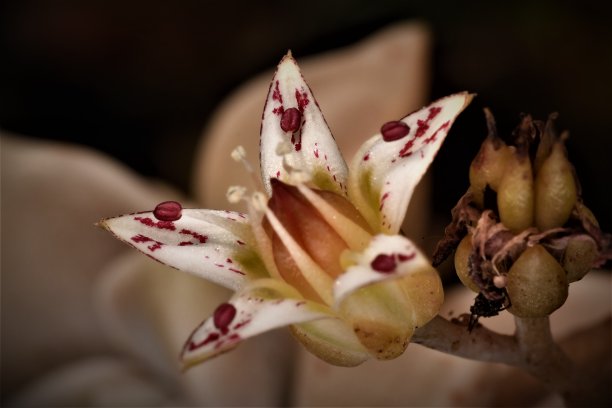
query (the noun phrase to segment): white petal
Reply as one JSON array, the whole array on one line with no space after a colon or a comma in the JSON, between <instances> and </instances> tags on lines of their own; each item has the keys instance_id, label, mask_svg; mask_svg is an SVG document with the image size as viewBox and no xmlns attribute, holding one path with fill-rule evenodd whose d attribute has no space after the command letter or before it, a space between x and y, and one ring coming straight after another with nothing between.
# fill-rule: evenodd
<instances>
[{"instance_id":1,"label":"white petal","mask_svg":"<svg viewBox=\"0 0 612 408\"><path fill-rule=\"evenodd\" d=\"M213 315L202 323L191 335L184 346L181 356L184 366L188 367L227 351L237 346L241 341L267 331L292 324L301 323L323 318L336 317L330 309L318 303L305 300L290 286L280 281L272 279L261 279L251 283L240 292L234 295L229 302L220 305Z\"/></svg>"},{"instance_id":2,"label":"white petal","mask_svg":"<svg viewBox=\"0 0 612 408\"><path fill-rule=\"evenodd\" d=\"M213 282L234 290L241 288L247 280L268 275L255 249L249 223L245 215L237 212L183 209L181 218L175 221L159 221L149 212L126 215L101 221L100 225L110 231L120 239L158 261L162 263L187 272L193 273Z\"/></svg>"},{"instance_id":3,"label":"white petal","mask_svg":"<svg viewBox=\"0 0 612 408\"><path fill-rule=\"evenodd\" d=\"M401 122L408 126L409 130L405 136L396 140L384 141L382 134L377 134L363 145L353 159L349 181L349 195L354 205L361 211L374 230L394 234L399 231L414 189L425 173L439 149L456 117L471 101L473 95L464 92L443 98L422 109L403 118Z\"/></svg>"},{"instance_id":4,"label":"white petal","mask_svg":"<svg viewBox=\"0 0 612 408\"><path fill-rule=\"evenodd\" d=\"M260 151L262 177L266 190L271 194L270 178L277 178L290 184L289 174L283 163L283 155L277 153L277 147L282 143L290 146L288 155L292 156L293 165L309 174L313 182L318 188L346 195L346 187L348 170L334 139L311 91L302 76L295 60L289 53L281 60L271 84L263 113L261 130ZM302 117L298 131L284 131L281 127L281 117L291 109L297 109Z\"/></svg>"},{"instance_id":5,"label":"white petal","mask_svg":"<svg viewBox=\"0 0 612 408\"><path fill-rule=\"evenodd\" d=\"M355 254L356 265L349 267L336 281L334 285L334 300L336 307L352 293L361 288L376 283L395 279L431 268L428 260L410 240L402 236L397 235L393 236L381 234L372 239L368 248L360 254Z\"/></svg>"}]
</instances>

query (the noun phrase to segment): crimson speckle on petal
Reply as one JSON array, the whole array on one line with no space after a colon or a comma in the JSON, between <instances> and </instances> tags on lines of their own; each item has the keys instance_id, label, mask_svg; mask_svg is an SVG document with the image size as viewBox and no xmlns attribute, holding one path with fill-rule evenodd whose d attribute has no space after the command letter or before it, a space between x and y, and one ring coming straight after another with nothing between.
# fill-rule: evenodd
<instances>
[{"instance_id":1,"label":"crimson speckle on petal","mask_svg":"<svg viewBox=\"0 0 612 408\"><path fill-rule=\"evenodd\" d=\"M394 271L397 265L396 261L392 255L382 254L378 254L371 263L372 269L378 272L385 273L389 273Z\"/></svg>"},{"instance_id":2,"label":"crimson speckle on petal","mask_svg":"<svg viewBox=\"0 0 612 408\"><path fill-rule=\"evenodd\" d=\"M222 331L226 331L228 327L231 323L235 317L237 311L235 307L231 304L227 303L223 303L217 307L213 315L213 319L215 327Z\"/></svg>"},{"instance_id":3,"label":"crimson speckle on petal","mask_svg":"<svg viewBox=\"0 0 612 408\"><path fill-rule=\"evenodd\" d=\"M280 125L283 131L288 132L295 132L299 129L301 125L302 115L300 111L296 108L289 108L283 112L280 121Z\"/></svg>"},{"instance_id":4,"label":"crimson speckle on petal","mask_svg":"<svg viewBox=\"0 0 612 408\"><path fill-rule=\"evenodd\" d=\"M153 212L156 219L163 221L175 221L181 218L182 214L182 208L181 204L175 201L166 201L157 205Z\"/></svg>"},{"instance_id":5,"label":"crimson speckle on petal","mask_svg":"<svg viewBox=\"0 0 612 408\"><path fill-rule=\"evenodd\" d=\"M399 121L391 121L384 124L381 128L381 132L383 140L387 142L395 141L400 139L406 136L410 131L410 127L403 122Z\"/></svg>"}]
</instances>

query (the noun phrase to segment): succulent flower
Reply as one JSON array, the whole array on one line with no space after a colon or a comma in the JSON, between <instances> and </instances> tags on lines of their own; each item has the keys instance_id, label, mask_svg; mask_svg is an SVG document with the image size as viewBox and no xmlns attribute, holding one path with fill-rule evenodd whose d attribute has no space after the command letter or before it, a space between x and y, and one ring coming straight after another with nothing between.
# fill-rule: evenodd
<instances>
[{"instance_id":1,"label":"succulent flower","mask_svg":"<svg viewBox=\"0 0 612 408\"><path fill-rule=\"evenodd\" d=\"M245 201L247 213L183 208L176 202L161 202L154 211L130 214L103 220L100 224L122 240L160 262L200 276L233 290L235 294L196 329L187 340L181 355L184 365L190 366L231 349L247 338L278 327L289 326L295 337L317 356L333 364L347 366L357 365L369 358L388 359L396 357L404 351L415 328L425 324L436 315L443 300L442 286L437 272L417 247L399 232L411 195L439 149L456 117L472 99L472 94L462 93L448 96L400 120L384 123L380 133L366 141L353 160L349 171L318 106L290 53L281 60L271 84L262 117L260 147L261 184L256 179L252 193L240 185L228 189L228 199L233 202ZM250 169L243 149L237 148L231 156Z\"/></svg>"},{"instance_id":2,"label":"succulent flower","mask_svg":"<svg viewBox=\"0 0 612 408\"><path fill-rule=\"evenodd\" d=\"M612 236L601 231L594 216L582 202L579 186L573 166L568 159L564 144L568 133L557 136L552 125L557 114L551 115L546 123L535 121L528 115L524 116L514 135L513 144L508 145L498 136L493 115L486 109L489 134L471 164L469 173L470 187L453 210L453 222L447 227L445 238L439 243L434 256L434 265L439 264L455 248L455 269L462 283L479 294L472 309L472 324L481 316L491 316L505 308L514 315L527 318L548 316L566 301L569 283L581 279L589 270L603 265L612 259Z\"/></svg>"}]
</instances>

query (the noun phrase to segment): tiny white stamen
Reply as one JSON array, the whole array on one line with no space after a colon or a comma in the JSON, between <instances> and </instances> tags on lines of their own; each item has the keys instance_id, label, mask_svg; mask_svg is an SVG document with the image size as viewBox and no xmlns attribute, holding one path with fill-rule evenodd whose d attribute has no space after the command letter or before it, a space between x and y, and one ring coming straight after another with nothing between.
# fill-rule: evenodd
<instances>
[{"instance_id":1,"label":"tiny white stamen","mask_svg":"<svg viewBox=\"0 0 612 408\"><path fill-rule=\"evenodd\" d=\"M234 161L242 163L248 173L252 175L254 172L252 167L248 161L246 159L246 151L243 146L239 145L231 152L231 156Z\"/></svg>"},{"instance_id":2,"label":"tiny white stamen","mask_svg":"<svg viewBox=\"0 0 612 408\"><path fill-rule=\"evenodd\" d=\"M267 205L267 197L261 192L255 192L251 197L252 204L255 210L262 212L266 211Z\"/></svg>"},{"instance_id":3,"label":"tiny white stamen","mask_svg":"<svg viewBox=\"0 0 612 408\"><path fill-rule=\"evenodd\" d=\"M282 157L283 168L287 172L287 176L286 180L291 184L297 184L309 182L311 179L310 173L304 170L304 165L302 156L294 152L292 144L285 140L279 142L276 148L276 154Z\"/></svg>"},{"instance_id":4,"label":"tiny white stamen","mask_svg":"<svg viewBox=\"0 0 612 408\"><path fill-rule=\"evenodd\" d=\"M287 154L283 156L283 166L288 172L292 172L291 171L299 168L296 156L292 154Z\"/></svg>"},{"instance_id":5,"label":"tiny white stamen","mask_svg":"<svg viewBox=\"0 0 612 408\"><path fill-rule=\"evenodd\" d=\"M226 197L229 202L234 204L240 202L244 197L246 193L246 188L242 186L230 186L227 191L226 196Z\"/></svg>"},{"instance_id":6,"label":"tiny white stamen","mask_svg":"<svg viewBox=\"0 0 612 408\"><path fill-rule=\"evenodd\" d=\"M301 184L309 182L311 178L310 174L304 171L298 169L291 171L289 174L289 179L290 183L294 185Z\"/></svg>"},{"instance_id":7,"label":"tiny white stamen","mask_svg":"<svg viewBox=\"0 0 612 408\"><path fill-rule=\"evenodd\" d=\"M276 147L275 153L280 156L284 156L292 152L293 148L292 144L289 142L285 140L283 140L278 143Z\"/></svg>"},{"instance_id":8,"label":"tiny white stamen","mask_svg":"<svg viewBox=\"0 0 612 408\"><path fill-rule=\"evenodd\" d=\"M241 162L245 160L246 156L246 151L243 146L239 145L231 152L231 156L233 160L237 162Z\"/></svg>"},{"instance_id":9,"label":"tiny white stamen","mask_svg":"<svg viewBox=\"0 0 612 408\"><path fill-rule=\"evenodd\" d=\"M250 179L252 183L252 188L256 190L262 187L261 181L259 177L255 173L252 166L246 159L246 151L243 146L239 145L231 152L231 156L234 161L241 163L249 175Z\"/></svg>"}]
</instances>

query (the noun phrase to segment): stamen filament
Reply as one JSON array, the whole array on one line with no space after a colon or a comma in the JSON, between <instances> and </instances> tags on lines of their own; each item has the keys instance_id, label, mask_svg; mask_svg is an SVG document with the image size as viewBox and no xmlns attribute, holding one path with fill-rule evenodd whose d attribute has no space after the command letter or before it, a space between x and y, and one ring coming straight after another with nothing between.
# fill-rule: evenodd
<instances>
[{"instance_id":1,"label":"stamen filament","mask_svg":"<svg viewBox=\"0 0 612 408\"><path fill-rule=\"evenodd\" d=\"M263 185L259 176L260 175L256 175L254 170L250 163L246 159L246 151L243 146L239 145L231 152L231 158L235 161L241 163L244 167L249 176L252 185L251 186L254 191L260 191L264 189Z\"/></svg>"},{"instance_id":2,"label":"stamen filament","mask_svg":"<svg viewBox=\"0 0 612 408\"><path fill-rule=\"evenodd\" d=\"M242 186L230 186L227 191L226 196L227 199L230 203L235 204L243 200L244 200L246 192L246 188Z\"/></svg>"}]
</instances>

